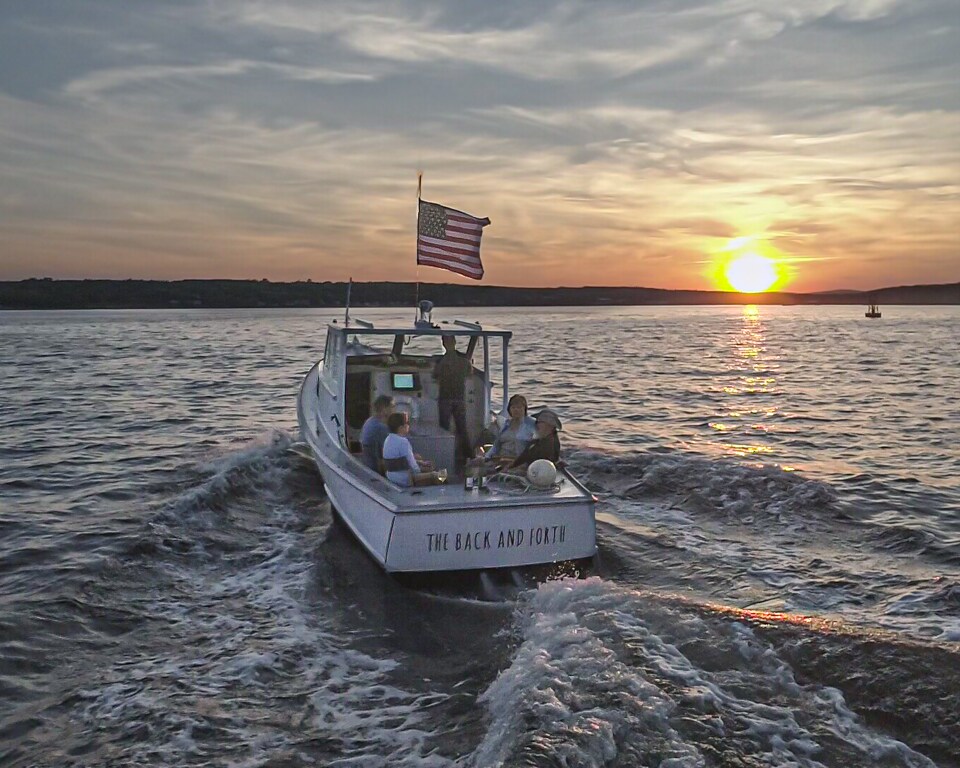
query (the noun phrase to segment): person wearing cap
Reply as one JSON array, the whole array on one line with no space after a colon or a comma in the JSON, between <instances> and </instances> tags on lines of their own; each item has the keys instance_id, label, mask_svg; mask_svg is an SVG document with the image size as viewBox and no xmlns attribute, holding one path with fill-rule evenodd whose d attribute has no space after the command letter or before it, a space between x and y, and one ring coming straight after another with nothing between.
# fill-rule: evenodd
<instances>
[{"instance_id":1,"label":"person wearing cap","mask_svg":"<svg viewBox=\"0 0 960 768\"><path fill-rule=\"evenodd\" d=\"M562 430L562 424L557 414L552 410L544 409L536 417L536 436L513 462L509 467L514 468L525 467L534 461L540 459L547 459L555 463L559 461L560 455L560 444L558 432Z\"/></svg>"}]
</instances>

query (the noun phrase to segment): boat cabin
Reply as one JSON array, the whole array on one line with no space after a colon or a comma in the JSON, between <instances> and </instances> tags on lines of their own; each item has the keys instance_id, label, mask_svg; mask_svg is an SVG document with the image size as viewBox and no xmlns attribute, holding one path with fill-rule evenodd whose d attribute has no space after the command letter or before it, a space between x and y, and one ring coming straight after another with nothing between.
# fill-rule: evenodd
<instances>
[{"instance_id":1,"label":"boat cabin","mask_svg":"<svg viewBox=\"0 0 960 768\"><path fill-rule=\"evenodd\" d=\"M470 446L491 442L490 428L494 385L499 387L501 411L505 412L508 396L508 348L511 332L460 320L436 325L431 319L432 304L422 301L418 319L409 326L378 327L371 323L347 316L343 323L329 323L322 369L318 381L318 396L332 407L324 409L336 426L339 445L362 462L360 435L364 423L373 413L373 403L381 394L393 397L396 410L408 413L411 429L408 436L415 452L432 462L435 468L456 472L454 427L451 422L449 432L440 426L438 407L438 384L434 376L434 367L443 354L442 337L453 336L458 350L470 359L473 368L465 384L466 419Z\"/></svg>"}]
</instances>

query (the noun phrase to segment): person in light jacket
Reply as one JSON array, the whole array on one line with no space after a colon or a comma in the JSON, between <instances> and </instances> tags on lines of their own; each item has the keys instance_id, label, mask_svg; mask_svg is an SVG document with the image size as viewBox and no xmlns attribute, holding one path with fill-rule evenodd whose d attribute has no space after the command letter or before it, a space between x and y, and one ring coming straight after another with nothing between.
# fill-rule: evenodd
<instances>
[{"instance_id":1,"label":"person in light jacket","mask_svg":"<svg viewBox=\"0 0 960 768\"><path fill-rule=\"evenodd\" d=\"M507 409L509 416L503 427L492 446L484 455L484 459L495 462L500 465L508 465L522 453L527 446L535 438L537 429L535 420L528 415L527 399L523 396L516 393L510 398Z\"/></svg>"}]
</instances>

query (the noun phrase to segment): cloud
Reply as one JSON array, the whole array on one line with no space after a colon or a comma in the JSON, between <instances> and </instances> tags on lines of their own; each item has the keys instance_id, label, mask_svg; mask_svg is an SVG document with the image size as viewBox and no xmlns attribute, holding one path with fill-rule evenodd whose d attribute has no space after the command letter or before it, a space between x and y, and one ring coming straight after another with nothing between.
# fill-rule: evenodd
<instances>
[{"instance_id":1,"label":"cloud","mask_svg":"<svg viewBox=\"0 0 960 768\"><path fill-rule=\"evenodd\" d=\"M673 63L703 61L717 64L745 44L773 39L785 31L833 17L850 22L874 21L892 15L902 0L806 0L785 5L777 0L734 0L687 5L679 10L629 3L563 2L514 7L508 12L485 15L470 11L468 4L440 6L421 2L368 3L306 2L250 0L239 4L232 2L218 6L220 20L262 29L284 30L331 38L360 55L406 63L448 63L457 66L477 65L535 79L621 77Z\"/></svg>"},{"instance_id":2,"label":"cloud","mask_svg":"<svg viewBox=\"0 0 960 768\"><path fill-rule=\"evenodd\" d=\"M534 80L622 76L695 54L701 48L703 35L664 36L656 29L664 14L615 4L598 14L596 7L585 3L567 3L515 9L508 13L483 20L448 9L445 14L431 4L327 3L323 4L249 2L221 7L223 19L261 29L289 30L335 39L341 46L362 56L408 64L447 64L460 68L474 66L507 72ZM604 38L603 47L583 43Z\"/></svg>"},{"instance_id":3,"label":"cloud","mask_svg":"<svg viewBox=\"0 0 960 768\"><path fill-rule=\"evenodd\" d=\"M197 81L209 78L241 76L258 70L295 81L330 83L334 84L369 81L375 78L370 74L342 72L321 68L303 67L256 61L235 60L211 64L184 66L142 66L94 71L68 83L63 90L67 95L85 98L96 96L108 91L142 85L151 81Z\"/></svg>"},{"instance_id":4,"label":"cloud","mask_svg":"<svg viewBox=\"0 0 960 768\"><path fill-rule=\"evenodd\" d=\"M960 151L960 95L954 85L960 41L951 0L930 0L921 6L889 0L727 0L664 4L559 1L494 8L487 3L224 1L130 7L92 0L82 6L5 8L0 33L0 210L8 255L0 274L21 277L45 264L116 274L258 277L412 278L416 270L408 257L416 170L425 170L426 196L493 218L484 243L489 281L630 284L707 288L701 261L727 239L746 234L765 236L798 265L814 260L837 269L853 254L883 264L915 242L924 274L956 279Z\"/></svg>"}]
</instances>

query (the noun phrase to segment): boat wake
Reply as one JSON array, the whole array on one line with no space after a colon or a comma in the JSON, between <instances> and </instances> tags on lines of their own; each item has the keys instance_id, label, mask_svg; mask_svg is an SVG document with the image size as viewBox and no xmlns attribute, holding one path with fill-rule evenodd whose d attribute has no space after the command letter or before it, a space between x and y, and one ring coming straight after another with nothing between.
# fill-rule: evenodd
<instances>
[{"instance_id":1,"label":"boat wake","mask_svg":"<svg viewBox=\"0 0 960 768\"><path fill-rule=\"evenodd\" d=\"M578 451L571 454L571 463L589 474L590 479L605 492L624 499L665 498L704 514L751 523L805 524L813 515L843 517L843 511L836 494L828 485L773 466L753 465L678 453L615 454L592 451Z\"/></svg>"},{"instance_id":2,"label":"boat wake","mask_svg":"<svg viewBox=\"0 0 960 768\"><path fill-rule=\"evenodd\" d=\"M624 584L687 594L733 606L762 608L836 618L868 627L895 630L910 636L954 643L960 641L960 611L953 596L960 585L960 574L950 558L960 555L960 541L930 542L924 533L889 524L886 518L861 514L854 502L843 500L831 486L773 466L748 465L679 453L616 454L579 450L570 459L601 500L598 514L601 555L608 567L601 573Z\"/></svg>"},{"instance_id":3,"label":"boat wake","mask_svg":"<svg viewBox=\"0 0 960 768\"><path fill-rule=\"evenodd\" d=\"M518 620L519 644L512 662L479 698L489 711L489 729L470 758L469 765L652 765L693 766L718 764L824 766L934 766L932 760L896 739L877 731L851 710L838 688L804 681L779 648L747 622L675 606L645 594L594 578L548 583L526 596ZM940 710L943 737L957 722L956 715Z\"/></svg>"},{"instance_id":4,"label":"boat wake","mask_svg":"<svg viewBox=\"0 0 960 768\"><path fill-rule=\"evenodd\" d=\"M825 556L823 536L851 536L859 522L845 518L832 489L790 473L715 465L693 456L619 456L580 452L571 458L601 497L600 574L581 579L498 575L482 591L414 590L387 576L331 514L314 467L290 450L291 436L276 431L251 444L190 464L144 500L154 508L141 537L104 569L102 591L138 617L133 630L114 638L110 655L92 669L81 651L62 671L63 689L12 725L30 730L15 751L2 755L9 766L83 764L414 766L566 765L674 765L923 766L951 764L960 709L956 651L857 628L853 597L906 627L928 626L957 611L956 588L943 581L935 590L891 588L890 603L866 599L871 590L839 557ZM802 552L817 545L818 572L831 583L812 583ZM915 702L903 716L902 697ZM800 611L804 599L818 610Z\"/></svg>"},{"instance_id":5,"label":"boat wake","mask_svg":"<svg viewBox=\"0 0 960 768\"><path fill-rule=\"evenodd\" d=\"M445 765L446 760L435 760L424 745L431 735L430 710L450 697L421 681L413 687L398 683L398 661L378 648L365 649L356 635L373 633L375 627L344 629L343 615L350 607L329 604L317 584L317 554L331 518L315 488L315 475L288 453L291 437L273 432L250 446L186 467L150 523L145 537L127 549L124 567L116 567L114 576L128 587L139 582L144 592L138 607L145 620L114 655L115 661L97 674L96 683L80 668L67 675L87 678L44 714L65 733L61 740L43 739L15 765L61 765L68 757L89 764L205 765L210 763L255 766L308 760L311 765Z\"/></svg>"}]
</instances>

